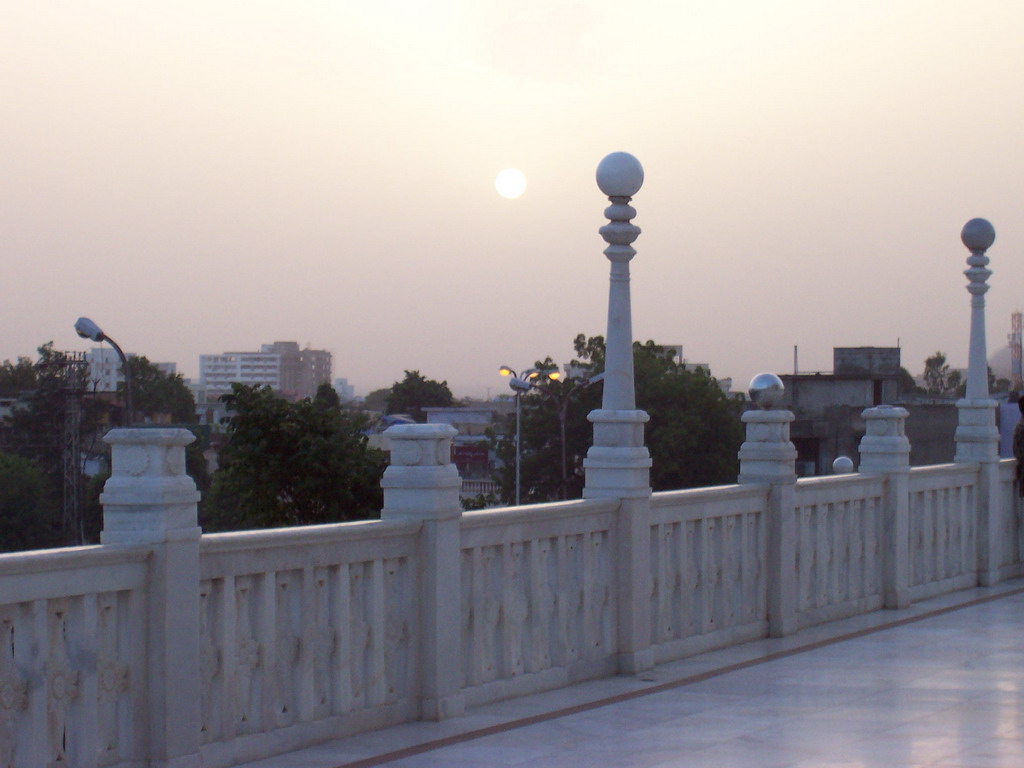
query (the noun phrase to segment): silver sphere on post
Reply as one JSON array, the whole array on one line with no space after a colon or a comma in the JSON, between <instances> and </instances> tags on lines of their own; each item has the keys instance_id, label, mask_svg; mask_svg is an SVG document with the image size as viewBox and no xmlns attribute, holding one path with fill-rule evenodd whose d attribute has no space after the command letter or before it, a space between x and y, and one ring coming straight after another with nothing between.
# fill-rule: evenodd
<instances>
[{"instance_id":1,"label":"silver sphere on post","mask_svg":"<svg viewBox=\"0 0 1024 768\"><path fill-rule=\"evenodd\" d=\"M854 472L854 463L849 457L843 456L839 456L833 461L832 465L833 473L838 475L841 474L848 474Z\"/></svg>"},{"instance_id":2,"label":"silver sphere on post","mask_svg":"<svg viewBox=\"0 0 1024 768\"><path fill-rule=\"evenodd\" d=\"M608 155L599 163L596 173L596 181L601 191L609 197L632 197L642 186L644 179L644 172L642 166L637 158L628 152L615 152Z\"/></svg>"},{"instance_id":3,"label":"silver sphere on post","mask_svg":"<svg viewBox=\"0 0 1024 768\"><path fill-rule=\"evenodd\" d=\"M973 218L964 225L961 234L961 240L965 247L972 252L985 251L993 244L995 237L995 231L993 225L987 220L983 218Z\"/></svg>"},{"instance_id":4,"label":"silver sphere on post","mask_svg":"<svg viewBox=\"0 0 1024 768\"><path fill-rule=\"evenodd\" d=\"M761 373L754 376L749 384L748 393L751 400L760 410L769 410L781 403L785 390L783 382L777 375L770 373Z\"/></svg>"}]
</instances>

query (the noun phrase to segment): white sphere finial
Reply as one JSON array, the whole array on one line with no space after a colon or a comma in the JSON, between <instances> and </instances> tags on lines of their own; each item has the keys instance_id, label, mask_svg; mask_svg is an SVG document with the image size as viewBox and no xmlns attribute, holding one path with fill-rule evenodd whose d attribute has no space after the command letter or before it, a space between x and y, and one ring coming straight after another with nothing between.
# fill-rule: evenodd
<instances>
[{"instance_id":1,"label":"white sphere finial","mask_svg":"<svg viewBox=\"0 0 1024 768\"><path fill-rule=\"evenodd\" d=\"M971 251L985 251L993 244L995 237L995 231L993 225L987 220L983 218L974 218L967 222L962 229L961 236L962 243Z\"/></svg>"},{"instance_id":2,"label":"white sphere finial","mask_svg":"<svg viewBox=\"0 0 1024 768\"><path fill-rule=\"evenodd\" d=\"M838 475L841 474L848 474L854 472L854 463L849 457L843 456L839 456L833 461L832 465L833 473Z\"/></svg>"},{"instance_id":3,"label":"white sphere finial","mask_svg":"<svg viewBox=\"0 0 1024 768\"><path fill-rule=\"evenodd\" d=\"M632 197L642 186L644 179L644 172L642 166L635 156L626 152L615 152L608 155L599 163L596 173L597 184L602 192L609 197Z\"/></svg>"}]
</instances>

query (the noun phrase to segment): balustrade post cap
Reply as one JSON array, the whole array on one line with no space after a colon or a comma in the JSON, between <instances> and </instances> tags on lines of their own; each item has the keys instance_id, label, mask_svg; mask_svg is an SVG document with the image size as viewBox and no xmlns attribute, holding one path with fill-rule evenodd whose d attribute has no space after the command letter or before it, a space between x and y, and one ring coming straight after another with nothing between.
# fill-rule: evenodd
<instances>
[{"instance_id":1,"label":"balustrade post cap","mask_svg":"<svg viewBox=\"0 0 1024 768\"><path fill-rule=\"evenodd\" d=\"M458 434L458 430L448 424L401 424L392 426L385 430L383 434L392 440L433 440L451 438Z\"/></svg>"},{"instance_id":2,"label":"balustrade post cap","mask_svg":"<svg viewBox=\"0 0 1024 768\"><path fill-rule=\"evenodd\" d=\"M110 446L120 446L156 445L172 447L189 445L197 439L190 430L179 428L115 428L106 433L102 439Z\"/></svg>"},{"instance_id":3,"label":"balustrade post cap","mask_svg":"<svg viewBox=\"0 0 1024 768\"><path fill-rule=\"evenodd\" d=\"M599 164L596 171L597 184L601 191L609 197L632 197L642 186L644 179L644 172L642 166L637 158L628 152L615 152L606 156Z\"/></svg>"},{"instance_id":4,"label":"balustrade post cap","mask_svg":"<svg viewBox=\"0 0 1024 768\"><path fill-rule=\"evenodd\" d=\"M866 409L861 413L861 417L865 419L887 419L900 418L905 419L909 417L909 411L899 406L887 405L879 405Z\"/></svg>"},{"instance_id":5,"label":"balustrade post cap","mask_svg":"<svg viewBox=\"0 0 1024 768\"><path fill-rule=\"evenodd\" d=\"M987 220L983 218L974 218L967 222L962 229L961 236L962 243L973 252L986 250L993 244L995 237L995 231L993 225Z\"/></svg>"}]
</instances>

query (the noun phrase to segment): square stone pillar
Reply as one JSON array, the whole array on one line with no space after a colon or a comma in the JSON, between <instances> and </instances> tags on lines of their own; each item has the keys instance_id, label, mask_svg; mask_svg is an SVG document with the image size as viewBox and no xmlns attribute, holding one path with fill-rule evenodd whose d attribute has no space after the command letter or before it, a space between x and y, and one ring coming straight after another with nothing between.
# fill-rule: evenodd
<instances>
[{"instance_id":1,"label":"square stone pillar","mask_svg":"<svg viewBox=\"0 0 1024 768\"><path fill-rule=\"evenodd\" d=\"M864 410L861 415L866 424L866 432L859 445L861 473L884 475L886 480L883 515L882 542L882 582L884 607L894 609L908 607L910 603L909 588L909 458L911 446L905 434L905 422L909 414L902 408L885 405Z\"/></svg>"},{"instance_id":2,"label":"square stone pillar","mask_svg":"<svg viewBox=\"0 0 1024 768\"><path fill-rule=\"evenodd\" d=\"M765 484L769 487L766 524L767 534L767 560L766 565L768 618L770 635L775 638L791 634L798 630L797 527L795 511L795 461L798 453L790 440L790 425L794 418L793 412L778 410L751 410L743 413L742 420L746 425L746 439L739 451L740 467L739 484Z\"/></svg>"},{"instance_id":3,"label":"square stone pillar","mask_svg":"<svg viewBox=\"0 0 1024 768\"><path fill-rule=\"evenodd\" d=\"M644 425L650 417L642 410L601 410L592 411L587 418L594 424L594 442L584 460L586 481L583 498L615 498L621 501L617 516L616 558L617 645L619 671L623 674L634 674L654 667L654 657L650 642L652 625L650 596L652 585L650 542L651 529L649 472L652 462L644 441Z\"/></svg>"},{"instance_id":4,"label":"square stone pillar","mask_svg":"<svg viewBox=\"0 0 1024 768\"><path fill-rule=\"evenodd\" d=\"M976 534L978 583L983 586L992 585L999 582L1000 523L1007 500L1003 499L998 474L998 452L999 436L995 421L996 402L988 399L964 399L957 402L958 414L958 426L955 433L956 447L955 462L960 463L979 463L978 485L976 491Z\"/></svg>"},{"instance_id":5,"label":"square stone pillar","mask_svg":"<svg viewBox=\"0 0 1024 768\"><path fill-rule=\"evenodd\" d=\"M440 720L462 715L465 708L460 679L461 647L461 504L460 497L461 479L455 466L451 464L451 444L457 430L447 424L411 424L393 426L384 432L391 444L391 462L380 481L384 491L383 520L416 520L422 522L418 548L420 679L421 717L431 720Z\"/></svg>"},{"instance_id":6,"label":"square stone pillar","mask_svg":"<svg viewBox=\"0 0 1024 768\"><path fill-rule=\"evenodd\" d=\"M145 545L152 549L147 586L147 634L135 640L146 644L145 680L133 683L145 688L145 716L148 726L145 750L149 766L164 768L198 768L200 683L199 546L201 531L197 523L197 503L200 496L193 481L185 472L185 446L196 438L189 430L169 428L165 429L114 429L103 438L112 448L112 472L101 495L104 525L100 540L105 544Z\"/></svg>"}]
</instances>

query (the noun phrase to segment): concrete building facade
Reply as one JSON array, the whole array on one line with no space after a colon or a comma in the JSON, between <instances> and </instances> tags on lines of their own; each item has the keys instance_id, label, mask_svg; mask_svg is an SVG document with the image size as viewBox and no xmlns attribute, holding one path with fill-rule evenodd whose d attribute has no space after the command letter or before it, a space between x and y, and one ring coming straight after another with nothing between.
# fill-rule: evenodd
<instances>
[{"instance_id":1,"label":"concrete building facade","mask_svg":"<svg viewBox=\"0 0 1024 768\"><path fill-rule=\"evenodd\" d=\"M211 402L230 392L232 383L268 386L283 396L293 400L313 396L321 383L330 384L333 362L331 353L325 350L303 349L295 342L275 342L261 345L260 352L229 352L200 355L200 372L197 390L197 402Z\"/></svg>"}]
</instances>

